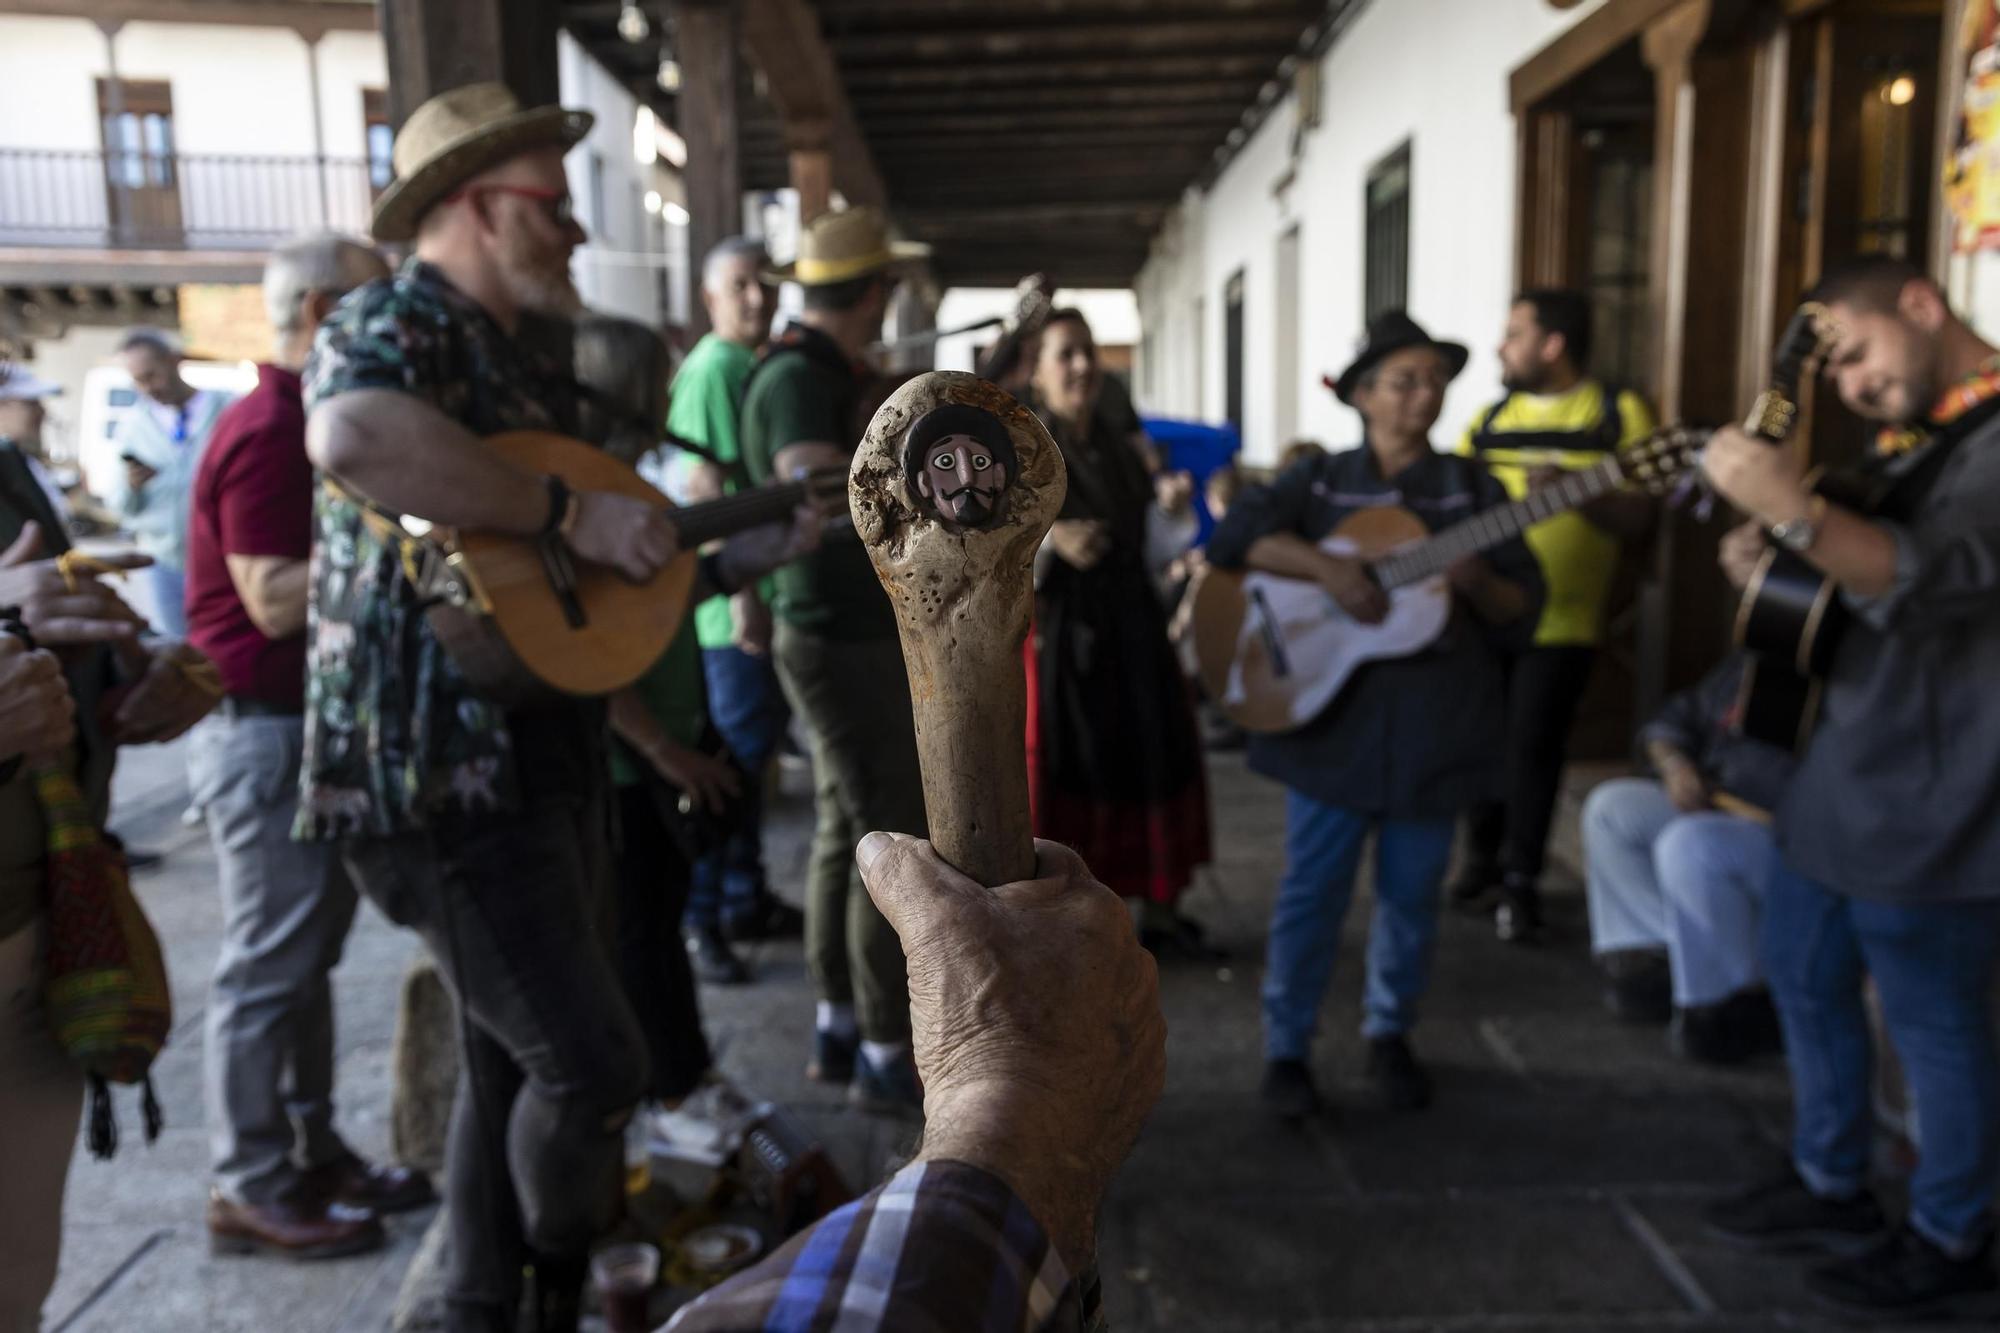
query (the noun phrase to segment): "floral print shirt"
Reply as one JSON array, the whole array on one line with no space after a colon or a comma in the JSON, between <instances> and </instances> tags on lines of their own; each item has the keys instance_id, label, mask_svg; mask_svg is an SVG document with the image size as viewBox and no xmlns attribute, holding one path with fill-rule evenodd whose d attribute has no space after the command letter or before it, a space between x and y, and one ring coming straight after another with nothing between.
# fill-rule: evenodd
<instances>
[{"instance_id":1,"label":"floral print shirt","mask_svg":"<svg viewBox=\"0 0 2000 1333\"><path fill-rule=\"evenodd\" d=\"M504 815L518 808L523 797L514 718L474 692L425 622L423 603L405 575L397 546L368 526L358 505L324 483L316 489L301 804L294 835L307 840L394 835L434 826L442 818ZM413 259L392 277L374 282L349 295L320 330L303 379L308 412L344 392L382 388L418 396L481 437L516 429L552 429L558 424L548 405L565 398L565 383L550 364L532 356L436 269ZM589 715L578 705L575 724L587 739Z\"/></svg>"}]
</instances>

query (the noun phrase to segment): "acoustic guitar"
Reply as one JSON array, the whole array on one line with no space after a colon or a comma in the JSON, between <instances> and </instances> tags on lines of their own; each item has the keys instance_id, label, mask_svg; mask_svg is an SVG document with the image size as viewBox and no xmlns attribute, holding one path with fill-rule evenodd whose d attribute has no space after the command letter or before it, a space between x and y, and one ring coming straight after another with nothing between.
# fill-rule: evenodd
<instances>
[{"instance_id":1,"label":"acoustic guitar","mask_svg":"<svg viewBox=\"0 0 2000 1333\"><path fill-rule=\"evenodd\" d=\"M429 556L419 587L435 600L427 612L430 625L467 679L479 692L504 706L519 706L560 696L601 696L629 686L657 662L681 627L696 577L698 549L702 544L787 518L802 502L844 510L847 487L845 469L829 469L791 483L761 487L687 507L676 507L632 468L589 444L549 432L521 431L489 437L487 447L527 471L558 476L574 491L627 494L672 511L682 553L645 583L632 583L611 568L579 560L560 537L537 539L428 527L405 520L405 541L418 543Z\"/></svg>"},{"instance_id":2,"label":"acoustic guitar","mask_svg":"<svg viewBox=\"0 0 2000 1333\"><path fill-rule=\"evenodd\" d=\"M1517 501L1481 512L1433 535L1416 515L1395 505L1364 509L1349 516L1320 545L1328 554L1361 560L1389 597L1388 616L1375 626L1355 621L1315 582L1262 572L1204 571L1192 591L1194 644L1198 670L1209 697L1246 731L1277 734L1306 725L1331 704L1356 670L1367 662L1413 655L1437 639L1449 620L1451 596L1445 575L1451 564L1517 536L1533 525L1629 485L1663 494L1692 463L1709 432L1673 427L1621 448L1599 465L1577 470Z\"/></svg>"}]
</instances>

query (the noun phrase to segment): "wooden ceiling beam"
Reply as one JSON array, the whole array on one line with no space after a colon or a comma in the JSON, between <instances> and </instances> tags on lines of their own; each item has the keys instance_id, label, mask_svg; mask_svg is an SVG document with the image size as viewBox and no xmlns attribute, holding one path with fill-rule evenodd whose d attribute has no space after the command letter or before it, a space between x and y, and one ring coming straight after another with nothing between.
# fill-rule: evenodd
<instances>
[{"instance_id":1,"label":"wooden ceiling beam","mask_svg":"<svg viewBox=\"0 0 2000 1333\"><path fill-rule=\"evenodd\" d=\"M1263 19L1223 17L1085 24L1072 26L1034 25L1023 29L999 30L986 28L981 20L969 19L949 30L863 34L831 38L831 44L844 69L874 63L897 64L916 61L977 61L990 58L1028 58L1088 54L1124 55L1162 53L1182 54L1225 53L1265 54L1273 64L1296 47L1303 34L1303 24L1291 18Z\"/></svg>"},{"instance_id":2,"label":"wooden ceiling beam","mask_svg":"<svg viewBox=\"0 0 2000 1333\"><path fill-rule=\"evenodd\" d=\"M1248 105L1258 94L1264 81L1252 79L1172 83L1134 84L1083 83L1026 90L1011 88L907 91L881 94L870 90L856 91L852 98L857 114L865 121L875 117L903 114L925 115L940 111L1034 107L1176 106L1191 102Z\"/></svg>"},{"instance_id":3,"label":"wooden ceiling beam","mask_svg":"<svg viewBox=\"0 0 2000 1333\"><path fill-rule=\"evenodd\" d=\"M1227 130L1200 133L1184 126L1159 128L1123 127L1045 131L1024 134L971 133L888 139L877 143L876 150L880 162L950 154L978 156L991 151L1048 151L1062 153L1110 152L1135 149L1169 149L1191 144L1200 145L1205 153Z\"/></svg>"},{"instance_id":4,"label":"wooden ceiling beam","mask_svg":"<svg viewBox=\"0 0 2000 1333\"><path fill-rule=\"evenodd\" d=\"M1186 16L1206 17L1222 13L1237 17L1296 16L1303 21L1311 18L1323 5L1323 0L816 0L816 7L831 24L868 21L905 23L913 19L932 19L938 15L971 16L982 20L1001 15L1033 21L1116 18L1142 18L1153 20Z\"/></svg>"},{"instance_id":5,"label":"wooden ceiling beam","mask_svg":"<svg viewBox=\"0 0 2000 1333\"><path fill-rule=\"evenodd\" d=\"M103 25L143 21L285 27L312 34L335 30L375 31L377 23L375 4L342 3L337 0L0 0L0 14L9 14L86 19Z\"/></svg>"},{"instance_id":6,"label":"wooden ceiling beam","mask_svg":"<svg viewBox=\"0 0 2000 1333\"><path fill-rule=\"evenodd\" d=\"M1219 137L1240 121L1244 108L1228 102L1157 108L1052 108L1045 110L1028 107L1005 113L941 113L876 123L870 127L870 142L882 146L893 140L932 137L941 134L969 134L985 132L1005 134L1072 129L1115 128L1140 129L1172 126L1187 130L1191 136L1201 129L1215 132Z\"/></svg>"},{"instance_id":7,"label":"wooden ceiling beam","mask_svg":"<svg viewBox=\"0 0 2000 1333\"><path fill-rule=\"evenodd\" d=\"M1274 63L1266 52L1252 54L1183 56L1127 56L1014 59L953 66L915 65L860 66L850 72L850 87L872 93L926 88L952 90L992 87L1021 88L1063 86L1081 83L1159 83L1171 85L1213 78L1262 78L1270 73Z\"/></svg>"},{"instance_id":8,"label":"wooden ceiling beam","mask_svg":"<svg viewBox=\"0 0 2000 1333\"><path fill-rule=\"evenodd\" d=\"M887 207L887 190L853 112L831 52L820 35L818 20L804 0L743 0L742 27L744 45L762 75L771 103L785 123L788 137L808 126L823 134L832 169L832 183L851 204Z\"/></svg>"}]
</instances>

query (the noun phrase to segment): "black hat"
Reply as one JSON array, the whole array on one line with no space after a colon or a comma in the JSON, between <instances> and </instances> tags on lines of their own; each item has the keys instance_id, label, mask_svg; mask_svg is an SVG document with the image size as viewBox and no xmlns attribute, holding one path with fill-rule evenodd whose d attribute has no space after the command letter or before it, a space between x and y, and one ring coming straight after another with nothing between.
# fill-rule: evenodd
<instances>
[{"instance_id":1,"label":"black hat","mask_svg":"<svg viewBox=\"0 0 2000 1333\"><path fill-rule=\"evenodd\" d=\"M1446 360L1449 378L1454 378L1462 371L1469 358L1469 352L1465 345L1433 339L1402 309L1386 311L1370 323L1363 346L1355 359L1331 386L1340 402L1351 405L1353 393L1362 377L1389 355L1411 347L1430 347Z\"/></svg>"}]
</instances>

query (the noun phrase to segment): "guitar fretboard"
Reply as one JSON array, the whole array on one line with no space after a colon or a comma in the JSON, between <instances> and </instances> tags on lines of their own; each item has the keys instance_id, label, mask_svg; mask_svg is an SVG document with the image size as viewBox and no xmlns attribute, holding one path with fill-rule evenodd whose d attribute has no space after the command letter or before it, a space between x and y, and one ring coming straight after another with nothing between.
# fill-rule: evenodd
<instances>
[{"instance_id":1,"label":"guitar fretboard","mask_svg":"<svg viewBox=\"0 0 2000 1333\"><path fill-rule=\"evenodd\" d=\"M1514 502L1484 511L1429 537L1370 563L1378 583L1387 591L1437 577L1463 557L1484 551L1524 532L1534 524L1587 503L1617 489L1625 479L1620 463L1614 458L1587 469L1567 472L1558 480Z\"/></svg>"},{"instance_id":2,"label":"guitar fretboard","mask_svg":"<svg viewBox=\"0 0 2000 1333\"><path fill-rule=\"evenodd\" d=\"M808 493L809 483L798 482L757 488L675 510L672 515L682 548L691 548L784 518L796 508Z\"/></svg>"}]
</instances>

